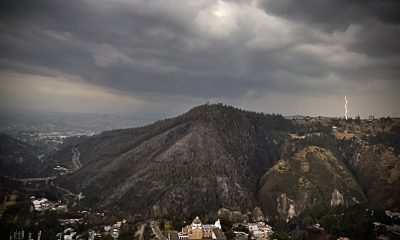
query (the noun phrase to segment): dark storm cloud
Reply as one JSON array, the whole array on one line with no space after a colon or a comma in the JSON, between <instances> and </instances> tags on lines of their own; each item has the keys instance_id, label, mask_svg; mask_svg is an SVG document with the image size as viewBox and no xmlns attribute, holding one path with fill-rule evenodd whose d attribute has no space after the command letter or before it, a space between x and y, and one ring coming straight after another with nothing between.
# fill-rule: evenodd
<instances>
[{"instance_id":1,"label":"dark storm cloud","mask_svg":"<svg viewBox=\"0 0 400 240\"><path fill-rule=\"evenodd\" d=\"M332 31L343 30L354 24L362 26L361 31L356 35L358 41L351 46L353 50L375 56L400 54L400 44L397 43L400 38L400 30L399 26L400 22L400 1L394 0L329 0L325 1L311 0L298 1L294 0L283 0L279 1L267 0L262 0L258 3L266 12L298 21L306 22L313 25L314 27L323 29L327 31Z\"/></svg>"},{"instance_id":2,"label":"dark storm cloud","mask_svg":"<svg viewBox=\"0 0 400 240\"><path fill-rule=\"evenodd\" d=\"M20 69L20 66L13 66L14 62L37 66L58 71L81 76L86 80L95 84L100 84L121 90L126 90L177 93L192 95L219 95L217 87L223 85L227 95L237 94L241 87L235 74L230 74L229 58L230 50L211 46L208 52L200 52L188 49L184 40L187 35L188 28L184 22L178 22L170 16L154 15L163 11L144 13L132 6L124 7L125 3L115 7L107 3L106 9L95 8L80 1L64 2L57 4L53 1L35 3L31 1L23 2L13 1L7 3L3 1L1 50L3 49L2 58L10 61L4 66L8 69L16 68L20 71L29 71L33 68ZM96 53L104 55L104 61L96 59ZM231 83L227 87L222 79L227 80Z\"/></svg>"},{"instance_id":3,"label":"dark storm cloud","mask_svg":"<svg viewBox=\"0 0 400 240\"><path fill-rule=\"evenodd\" d=\"M218 99L229 101L243 98L247 107L252 99L263 99L266 94L305 95L346 94L350 92L364 94L372 89L366 86L382 80L389 91L388 96L397 97L392 87L398 86L400 49L398 42L400 35L398 10L399 4L395 1L227 1L131 1L77 0L63 1L41 0L37 1L2 1L0 7L0 67L3 72L7 72L63 78L73 76L71 81L78 79L83 83L108 89L116 94L120 93L150 102L175 96L179 96L191 103L188 99Z\"/></svg>"},{"instance_id":4,"label":"dark storm cloud","mask_svg":"<svg viewBox=\"0 0 400 240\"><path fill-rule=\"evenodd\" d=\"M267 0L260 0L259 3L266 11L286 17L308 22L323 26L325 25L328 29L339 28L344 28L355 22L363 21L364 19L373 18L388 24L400 24L400 17L398 13L400 6L400 2L395 0L327 0L323 1L313 0L304 0L300 1L292 0L283 0L279 1Z\"/></svg>"}]
</instances>

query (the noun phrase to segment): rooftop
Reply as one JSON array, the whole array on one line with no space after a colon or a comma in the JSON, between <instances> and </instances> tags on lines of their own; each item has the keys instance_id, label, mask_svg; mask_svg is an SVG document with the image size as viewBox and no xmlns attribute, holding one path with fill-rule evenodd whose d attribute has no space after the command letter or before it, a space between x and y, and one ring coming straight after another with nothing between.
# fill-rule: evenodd
<instances>
[{"instance_id":1,"label":"rooftop","mask_svg":"<svg viewBox=\"0 0 400 240\"><path fill-rule=\"evenodd\" d=\"M202 223L199 217L198 216L193 220L192 224L197 224L195 225L201 224L202 224Z\"/></svg>"}]
</instances>

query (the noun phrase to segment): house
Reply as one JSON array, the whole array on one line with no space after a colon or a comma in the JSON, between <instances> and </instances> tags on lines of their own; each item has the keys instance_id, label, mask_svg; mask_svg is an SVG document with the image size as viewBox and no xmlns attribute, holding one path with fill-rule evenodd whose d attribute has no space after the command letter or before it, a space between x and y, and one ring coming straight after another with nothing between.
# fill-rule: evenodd
<instances>
[{"instance_id":1,"label":"house","mask_svg":"<svg viewBox=\"0 0 400 240\"><path fill-rule=\"evenodd\" d=\"M258 222L260 223L249 223L247 226L248 229L252 237L256 238L257 239L267 239L273 234L272 227L269 225L262 222Z\"/></svg>"},{"instance_id":2,"label":"house","mask_svg":"<svg viewBox=\"0 0 400 240\"><path fill-rule=\"evenodd\" d=\"M47 198L43 198L38 200L31 197L33 206L35 211L42 211L49 210L53 205L52 203L51 205Z\"/></svg>"}]
</instances>

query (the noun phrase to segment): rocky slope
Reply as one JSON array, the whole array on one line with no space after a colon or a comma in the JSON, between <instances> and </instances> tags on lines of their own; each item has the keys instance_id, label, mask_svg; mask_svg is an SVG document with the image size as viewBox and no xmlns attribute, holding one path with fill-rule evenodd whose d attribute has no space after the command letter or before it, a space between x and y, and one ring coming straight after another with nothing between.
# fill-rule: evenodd
<instances>
[{"instance_id":1,"label":"rocky slope","mask_svg":"<svg viewBox=\"0 0 400 240\"><path fill-rule=\"evenodd\" d=\"M368 121L342 122L345 120L319 118L295 120L287 120L281 116L250 112L219 104L199 106L180 116L139 128L109 131L90 137L81 137L68 140L55 157L57 163L76 170L59 180L59 184L77 193L82 191L85 197L84 201L90 207L159 216L174 214L185 215L215 212L221 208L247 213L259 205L267 217L279 216L285 221L310 211L324 211L341 204L347 206L358 202L376 206L384 202L389 209L398 209L400 192L399 185L399 173L400 163L398 154L390 147L372 141L368 142L364 137L374 131L366 128L372 124ZM391 127L398 119L378 131L390 133ZM389 144L398 144L391 134ZM334 125L339 127L332 130Z\"/></svg>"},{"instance_id":2,"label":"rocky slope","mask_svg":"<svg viewBox=\"0 0 400 240\"><path fill-rule=\"evenodd\" d=\"M79 150L82 167L63 180L63 184L76 191L83 191L87 203L94 207L129 210L133 212L150 212L154 215L181 214L189 214L194 211L201 212L216 211L220 206L235 210L249 210L253 208L260 177L277 160L277 148L270 131L287 128L289 122L280 116L260 114L242 111L234 108L220 105L206 105L195 108L179 117L158 122L142 128L130 129L107 132L88 138L81 138L64 148L58 156L64 164L70 162L73 148Z\"/></svg>"},{"instance_id":3,"label":"rocky slope","mask_svg":"<svg viewBox=\"0 0 400 240\"><path fill-rule=\"evenodd\" d=\"M314 146L309 146L295 152L294 156L288 159L281 159L262 177L262 186L259 192L258 199L262 207L269 213L274 213L278 214L287 221L299 215L308 209L326 209L331 206L346 205L362 202L366 203L367 199L361 187L342 161L338 160L330 150Z\"/></svg>"},{"instance_id":4,"label":"rocky slope","mask_svg":"<svg viewBox=\"0 0 400 240\"><path fill-rule=\"evenodd\" d=\"M355 150L353 157L349 160L349 164L360 184L365 190L367 196L370 202L371 207L381 209L385 209L400 210L400 156L395 152L393 148L389 148L379 145L359 144Z\"/></svg>"}]
</instances>

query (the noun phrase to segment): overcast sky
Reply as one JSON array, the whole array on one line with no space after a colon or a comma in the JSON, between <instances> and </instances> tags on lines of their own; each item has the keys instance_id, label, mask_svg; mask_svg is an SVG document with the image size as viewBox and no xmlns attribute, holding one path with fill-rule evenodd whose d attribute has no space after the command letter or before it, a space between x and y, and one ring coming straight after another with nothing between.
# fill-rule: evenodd
<instances>
[{"instance_id":1,"label":"overcast sky","mask_svg":"<svg viewBox=\"0 0 400 240\"><path fill-rule=\"evenodd\" d=\"M400 116L400 1L370 0L303 0L216 1L206 0L71 0L65 1L43 0L2 0L0 8L0 111L35 111L86 112L128 114L151 114L153 118L163 118L184 112L198 104L219 102L250 110L289 115L299 114L306 115L343 116L345 94L349 101L350 116Z\"/></svg>"}]
</instances>

